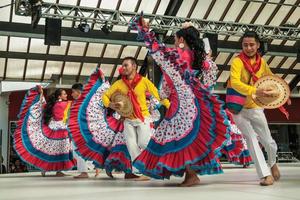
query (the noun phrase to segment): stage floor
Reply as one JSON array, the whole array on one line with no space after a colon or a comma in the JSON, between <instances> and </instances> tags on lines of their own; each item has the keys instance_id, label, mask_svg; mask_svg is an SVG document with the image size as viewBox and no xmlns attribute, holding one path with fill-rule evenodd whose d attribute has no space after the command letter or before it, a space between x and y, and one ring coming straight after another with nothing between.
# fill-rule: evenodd
<instances>
[{"instance_id":1,"label":"stage floor","mask_svg":"<svg viewBox=\"0 0 300 200\"><path fill-rule=\"evenodd\" d=\"M126 181L123 178L123 174L114 174L117 178L113 180L106 177L105 173L101 173L100 177L94 178L94 172L89 172L90 178L78 180L71 177L78 174L75 172L65 172L70 176L62 177L41 177L40 173L35 172L18 174L10 174L0 175L0 200L61 200L107 200L162 200L166 199L177 200L194 200L192 199L213 200L217 199L225 200L300 200L300 164L280 164L280 168L282 176L281 180L272 186L265 187L259 186L255 170L253 166L247 169L236 167L227 164L224 168L224 174L209 176L200 176L201 182L199 186L188 188L176 187L183 180L180 178L171 178L171 180L152 180L144 182ZM49 173L50 175L55 173Z\"/></svg>"}]
</instances>

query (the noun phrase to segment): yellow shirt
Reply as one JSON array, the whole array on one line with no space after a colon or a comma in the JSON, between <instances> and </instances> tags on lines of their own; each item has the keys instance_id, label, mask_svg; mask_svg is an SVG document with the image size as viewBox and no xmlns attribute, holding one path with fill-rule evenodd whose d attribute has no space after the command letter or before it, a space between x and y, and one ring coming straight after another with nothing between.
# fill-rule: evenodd
<instances>
[{"instance_id":1,"label":"yellow shirt","mask_svg":"<svg viewBox=\"0 0 300 200\"><path fill-rule=\"evenodd\" d=\"M243 62L242 61L239 57L235 57L232 62L230 70L230 80L228 84L234 89L239 92L239 93L247 96L246 101L244 105L244 108L249 109L254 108L258 108L259 106L255 104L251 97L252 94L256 93L256 89L253 85L253 81L252 78L249 84L250 76L250 74L244 66ZM258 72L256 72L256 76L259 78L266 75L271 75L273 74L270 69L268 65L262 57L261 64L261 66ZM255 59L251 59L251 64L255 64Z\"/></svg>"},{"instance_id":2,"label":"yellow shirt","mask_svg":"<svg viewBox=\"0 0 300 200\"><path fill-rule=\"evenodd\" d=\"M137 97L137 100L141 108L142 114L145 117L150 116L150 115L147 104L146 103L146 93L147 91L157 99L160 101L160 99L157 88L155 86L150 80L144 77L142 77L142 78L139 83L138 83L134 89L134 92ZM103 103L105 107L109 107L110 101L110 97L117 91L122 92L120 93L127 94L128 92L128 88L126 84L124 83L122 79L121 79L117 81L103 94L102 99ZM169 99L165 99L161 101L161 104L168 108L169 108L170 104ZM132 116L131 119L135 118L136 117Z\"/></svg>"}]
</instances>

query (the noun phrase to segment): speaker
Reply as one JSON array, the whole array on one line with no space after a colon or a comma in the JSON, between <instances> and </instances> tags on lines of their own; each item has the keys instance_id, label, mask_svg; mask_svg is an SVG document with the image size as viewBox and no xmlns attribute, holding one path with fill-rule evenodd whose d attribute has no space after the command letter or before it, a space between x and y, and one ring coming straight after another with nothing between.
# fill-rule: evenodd
<instances>
[{"instance_id":1,"label":"speaker","mask_svg":"<svg viewBox=\"0 0 300 200\"><path fill-rule=\"evenodd\" d=\"M217 34L205 33L203 34L203 38L208 38L210 45L210 46L212 53L212 57L216 57L217 56L218 40L218 36Z\"/></svg>"},{"instance_id":2,"label":"speaker","mask_svg":"<svg viewBox=\"0 0 300 200\"><path fill-rule=\"evenodd\" d=\"M44 44L47 45L60 46L61 44L61 26L62 22L61 19L53 18L46 18L45 33L45 37Z\"/></svg>"}]
</instances>

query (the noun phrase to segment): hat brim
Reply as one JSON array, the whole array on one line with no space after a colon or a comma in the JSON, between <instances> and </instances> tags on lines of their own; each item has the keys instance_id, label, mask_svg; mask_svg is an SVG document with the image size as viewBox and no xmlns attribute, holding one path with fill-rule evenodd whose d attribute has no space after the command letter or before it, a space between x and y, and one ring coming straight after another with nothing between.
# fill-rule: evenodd
<instances>
[{"instance_id":1,"label":"hat brim","mask_svg":"<svg viewBox=\"0 0 300 200\"><path fill-rule=\"evenodd\" d=\"M122 103L122 107L121 105L120 109L116 109L116 113L117 111L121 116L125 117L129 117L133 115L133 107L132 103L128 97L128 96L118 91L113 94L112 94L111 98L111 102L116 103L116 102L120 102Z\"/></svg>"},{"instance_id":2,"label":"hat brim","mask_svg":"<svg viewBox=\"0 0 300 200\"><path fill-rule=\"evenodd\" d=\"M285 104L289 98L290 94L290 89L287 83L281 78L277 76L273 75L268 75L262 77L255 82L254 87L256 87L256 89L272 89L275 93L269 97L264 97L253 95L252 96L253 101L259 106L266 109L274 109L279 107Z\"/></svg>"}]
</instances>

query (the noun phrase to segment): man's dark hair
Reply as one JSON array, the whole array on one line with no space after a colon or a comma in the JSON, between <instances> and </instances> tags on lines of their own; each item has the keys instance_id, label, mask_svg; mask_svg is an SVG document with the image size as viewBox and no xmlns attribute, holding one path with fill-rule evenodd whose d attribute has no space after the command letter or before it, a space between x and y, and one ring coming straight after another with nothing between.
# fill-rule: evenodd
<instances>
[{"instance_id":1,"label":"man's dark hair","mask_svg":"<svg viewBox=\"0 0 300 200\"><path fill-rule=\"evenodd\" d=\"M80 83L76 83L72 85L72 89L77 90L78 90L82 91L83 89L83 85Z\"/></svg>"},{"instance_id":2,"label":"man's dark hair","mask_svg":"<svg viewBox=\"0 0 300 200\"><path fill-rule=\"evenodd\" d=\"M242 41L243 39L248 37L249 38L255 38L256 42L260 43L260 39L258 35L255 31L246 31L242 37Z\"/></svg>"},{"instance_id":3,"label":"man's dark hair","mask_svg":"<svg viewBox=\"0 0 300 200\"><path fill-rule=\"evenodd\" d=\"M137 66L138 66L137 59L133 57L129 56L127 58L126 56L123 60L123 61L128 60L129 60L134 64Z\"/></svg>"}]
</instances>

